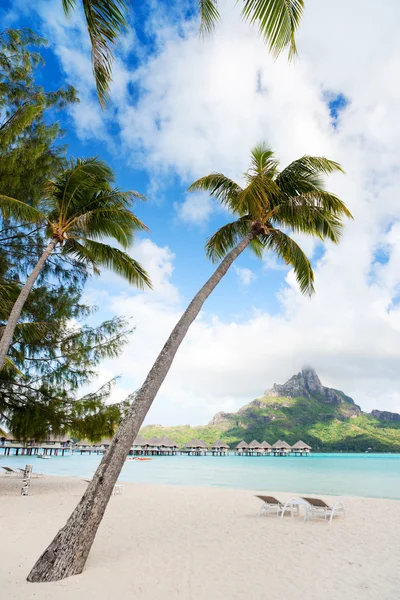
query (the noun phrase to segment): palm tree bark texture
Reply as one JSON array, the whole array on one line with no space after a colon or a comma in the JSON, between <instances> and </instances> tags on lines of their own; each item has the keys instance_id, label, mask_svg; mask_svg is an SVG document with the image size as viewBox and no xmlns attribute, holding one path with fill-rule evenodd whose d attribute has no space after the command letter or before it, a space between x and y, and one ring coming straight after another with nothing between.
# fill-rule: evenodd
<instances>
[{"instance_id":1,"label":"palm tree bark texture","mask_svg":"<svg viewBox=\"0 0 400 600\"><path fill-rule=\"evenodd\" d=\"M4 364L10 344L11 344L14 332L25 303L30 293L33 286L40 274L45 263L55 248L58 242L57 238L52 238L41 256L39 260L23 287L14 305L1 338L0 345L0 371Z\"/></svg>"},{"instance_id":2,"label":"palm tree bark texture","mask_svg":"<svg viewBox=\"0 0 400 600\"><path fill-rule=\"evenodd\" d=\"M169 370L175 356L190 326L198 315L205 301L225 275L235 260L257 235L257 231L251 231L226 256L209 279L192 300L175 327L161 351L123 421L117 431L92 480L82 498L65 525L58 533L33 567L27 578L30 582L56 581L82 572L114 487L133 442L154 399Z\"/></svg>"}]
</instances>

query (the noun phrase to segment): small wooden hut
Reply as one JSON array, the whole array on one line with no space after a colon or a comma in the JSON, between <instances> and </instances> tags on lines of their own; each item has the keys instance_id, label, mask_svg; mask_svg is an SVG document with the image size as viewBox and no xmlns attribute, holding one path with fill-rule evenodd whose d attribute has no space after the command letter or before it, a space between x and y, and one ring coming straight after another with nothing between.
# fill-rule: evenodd
<instances>
[{"instance_id":1,"label":"small wooden hut","mask_svg":"<svg viewBox=\"0 0 400 600\"><path fill-rule=\"evenodd\" d=\"M204 441L200 440L192 439L191 441L186 444L186 451L188 455L198 456L205 455L207 454L208 448L207 444Z\"/></svg>"},{"instance_id":2,"label":"small wooden hut","mask_svg":"<svg viewBox=\"0 0 400 600\"><path fill-rule=\"evenodd\" d=\"M139 435L137 435L131 447L129 454L132 455L140 455L144 454L144 449L147 443L147 441L143 436Z\"/></svg>"},{"instance_id":3,"label":"small wooden hut","mask_svg":"<svg viewBox=\"0 0 400 600\"><path fill-rule=\"evenodd\" d=\"M147 441L149 449L149 453L153 455L157 455L161 454L161 451L162 439L155 436L153 437L152 437Z\"/></svg>"},{"instance_id":4,"label":"small wooden hut","mask_svg":"<svg viewBox=\"0 0 400 600\"><path fill-rule=\"evenodd\" d=\"M254 440L248 445L248 449L249 455L254 456L261 456L263 453L262 445L256 440Z\"/></svg>"},{"instance_id":5,"label":"small wooden hut","mask_svg":"<svg viewBox=\"0 0 400 600\"><path fill-rule=\"evenodd\" d=\"M211 447L211 451L213 456L225 456L227 455L229 450L229 446L220 439L213 443Z\"/></svg>"},{"instance_id":6,"label":"small wooden hut","mask_svg":"<svg viewBox=\"0 0 400 600\"><path fill-rule=\"evenodd\" d=\"M160 441L160 450L162 454L167 455L176 455L177 453L178 448L178 444L173 440L165 436L163 436Z\"/></svg>"},{"instance_id":7,"label":"small wooden hut","mask_svg":"<svg viewBox=\"0 0 400 600\"><path fill-rule=\"evenodd\" d=\"M268 442L264 441L261 444L263 455L268 455L268 457L271 453L272 447Z\"/></svg>"},{"instance_id":8,"label":"small wooden hut","mask_svg":"<svg viewBox=\"0 0 400 600\"><path fill-rule=\"evenodd\" d=\"M289 455L291 451L291 446L287 443L285 441L279 440L273 444L272 447L272 453L276 456L289 456Z\"/></svg>"},{"instance_id":9,"label":"small wooden hut","mask_svg":"<svg viewBox=\"0 0 400 600\"><path fill-rule=\"evenodd\" d=\"M293 454L298 456L309 455L311 448L308 444L304 443L301 439L296 444L292 446L291 451Z\"/></svg>"},{"instance_id":10,"label":"small wooden hut","mask_svg":"<svg viewBox=\"0 0 400 600\"><path fill-rule=\"evenodd\" d=\"M248 445L243 439L235 448L235 455L247 455L248 453Z\"/></svg>"},{"instance_id":11,"label":"small wooden hut","mask_svg":"<svg viewBox=\"0 0 400 600\"><path fill-rule=\"evenodd\" d=\"M77 451L81 454L87 453L91 454L93 450L94 451L93 447L93 443L86 439L82 440L78 440L75 445L74 451Z\"/></svg>"}]
</instances>

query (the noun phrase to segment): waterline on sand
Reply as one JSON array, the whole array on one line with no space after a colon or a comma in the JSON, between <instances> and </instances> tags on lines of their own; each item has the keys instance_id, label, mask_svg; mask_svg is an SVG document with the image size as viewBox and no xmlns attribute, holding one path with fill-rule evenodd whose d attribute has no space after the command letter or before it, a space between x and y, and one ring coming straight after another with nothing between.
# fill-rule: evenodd
<instances>
[{"instance_id":1,"label":"waterline on sand","mask_svg":"<svg viewBox=\"0 0 400 600\"><path fill-rule=\"evenodd\" d=\"M227 488L236 489L258 489L334 495L344 495L396 499L400 499L400 454L314 454L308 457L239 457L235 456L221 457L191 457L185 456L155 457L150 461L130 461L125 464L120 477L122 481L141 483ZM28 463L34 464L34 470L51 475L73 476L91 478L102 456L75 454L71 456L56 457L43 461L34 457L20 456L0 457L0 464L14 468L23 467Z\"/></svg>"}]
</instances>

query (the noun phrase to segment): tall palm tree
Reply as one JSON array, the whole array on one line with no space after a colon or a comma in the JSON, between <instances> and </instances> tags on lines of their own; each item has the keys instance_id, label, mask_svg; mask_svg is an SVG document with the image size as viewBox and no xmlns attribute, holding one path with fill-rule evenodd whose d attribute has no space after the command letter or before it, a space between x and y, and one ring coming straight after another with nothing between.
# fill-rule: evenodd
<instances>
[{"instance_id":1,"label":"tall palm tree","mask_svg":"<svg viewBox=\"0 0 400 600\"><path fill-rule=\"evenodd\" d=\"M309 261L301 249L287 233L289 229L328 239L335 243L339 241L343 218L352 216L340 198L323 190L321 175L343 170L337 163L324 158L304 156L279 173L277 160L264 144L252 150L250 170L244 176L245 188L219 173L214 173L195 182L189 190L206 190L231 210L236 220L217 231L207 242L207 254L214 259L222 259L215 272L195 296L179 320L161 351L110 445L84 495L67 522L35 564L28 577L29 582L58 580L82 572L98 528L115 484L131 446L189 328L199 313L205 301L221 280L237 257L249 246L260 256L265 251L273 251L294 268L302 293L313 294L313 272Z\"/></svg>"},{"instance_id":2,"label":"tall palm tree","mask_svg":"<svg viewBox=\"0 0 400 600\"><path fill-rule=\"evenodd\" d=\"M92 48L92 62L99 101L103 107L107 100L110 84L112 80L113 47L121 34L128 26L127 15L129 0L81 0ZM304 8L304 0L241 0L243 20L257 26L260 34L265 39L270 51L274 56L278 56L285 48L289 48L289 58L296 54L295 34L300 22ZM217 0L198 0L198 4L201 21L200 30L202 34L210 33L214 28L220 17L217 6ZM62 0L63 9L67 16L76 8L78 0Z\"/></svg>"},{"instance_id":3,"label":"tall palm tree","mask_svg":"<svg viewBox=\"0 0 400 600\"><path fill-rule=\"evenodd\" d=\"M23 202L0 194L0 213L6 218L11 218L24 222L36 223L45 228L48 244L20 292L13 306L0 340L0 369L2 368L22 310L32 288L48 259L57 248L62 255L71 257L91 267L95 273L99 273L100 266L104 266L116 272L133 284L140 288L151 286L148 276L140 264L124 252L101 241L110 238L116 241L125 249L132 243L134 232L140 230L147 230L146 226L133 214L130 208L132 201L141 196L135 192L125 192L113 187L114 177L112 169L96 157L82 160L71 161L69 167L53 180L49 180L44 186L42 203L37 209Z\"/></svg>"}]
</instances>

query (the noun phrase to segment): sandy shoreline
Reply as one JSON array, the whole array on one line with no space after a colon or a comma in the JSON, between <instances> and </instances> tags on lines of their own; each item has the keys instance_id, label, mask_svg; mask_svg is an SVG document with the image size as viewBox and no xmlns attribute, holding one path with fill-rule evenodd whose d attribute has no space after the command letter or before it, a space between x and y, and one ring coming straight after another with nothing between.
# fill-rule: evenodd
<instances>
[{"instance_id":1,"label":"sandy shoreline","mask_svg":"<svg viewBox=\"0 0 400 600\"><path fill-rule=\"evenodd\" d=\"M250 491L123 483L123 495L112 497L83 574L60 582L47 584L29 584L24 580L30 568L74 508L87 484L80 478L46 477L32 480L30 497L19 497L21 479L0 477L0 596L6 600L50 600L68 599L81 600L119 598L140 598L146 600L248 600L274 598L318 600L397 600L400 596L400 560L398 551L400 536L400 501L345 497L347 520L338 519L330 527L322 521L306 522L300 519L257 518L259 502ZM276 496L284 500L297 495L280 492Z\"/></svg>"}]
</instances>

